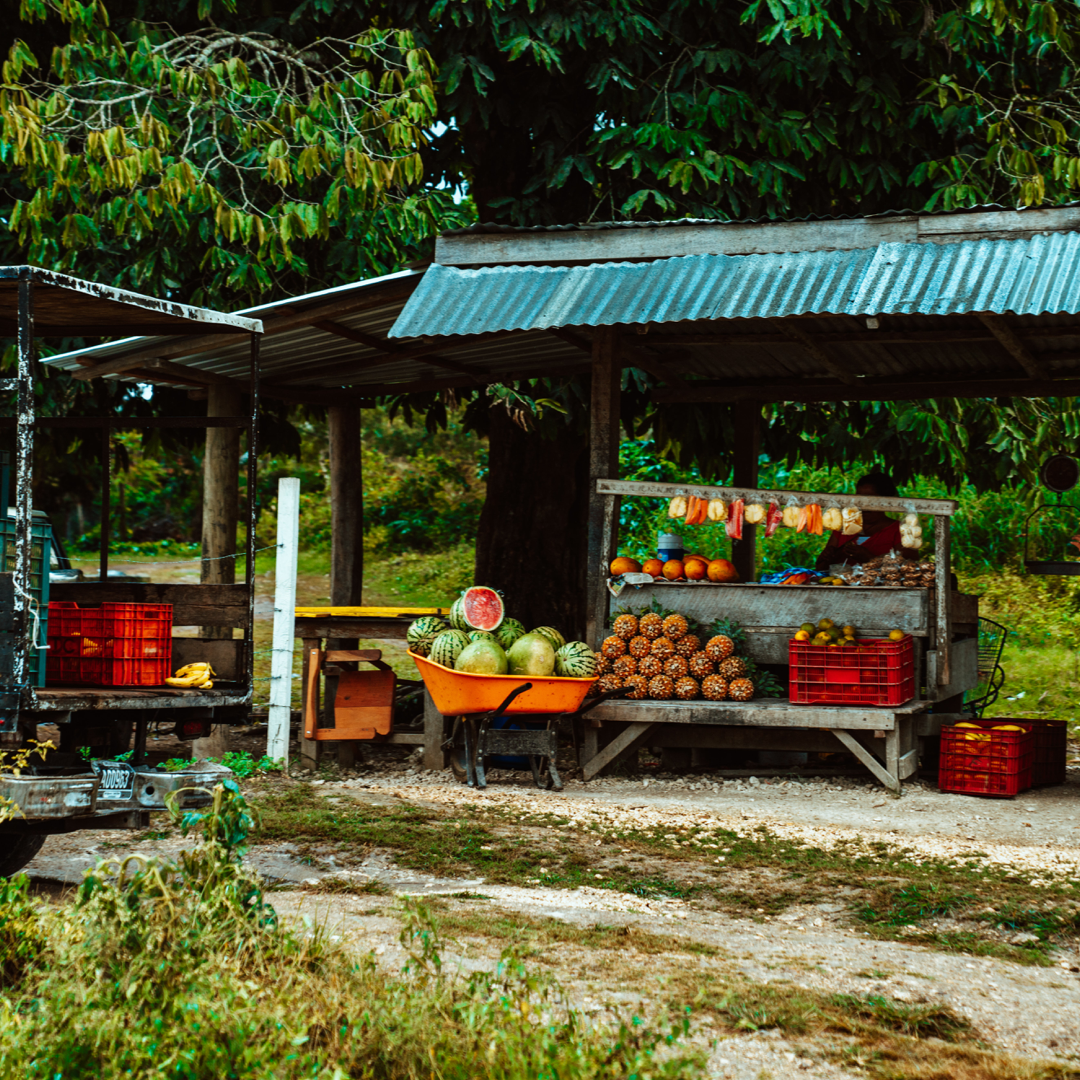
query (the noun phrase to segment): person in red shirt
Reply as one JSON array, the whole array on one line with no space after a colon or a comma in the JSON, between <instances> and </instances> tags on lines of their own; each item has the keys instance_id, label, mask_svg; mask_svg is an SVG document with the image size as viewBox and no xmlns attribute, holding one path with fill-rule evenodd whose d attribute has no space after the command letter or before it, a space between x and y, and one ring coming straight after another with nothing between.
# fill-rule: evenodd
<instances>
[{"instance_id":1,"label":"person in red shirt","mask_svg":"<svg viewBox=\"0 0 1080 1080\"><path fill-rule=\"evenodd\" d=\"M830 566L841 563L853 564L862 563L893 550L899 551L906 559L917 559L918 550L901 547L900 524L881 510L862 510L862 529L859 534L847 536L840 531L833 531L815 565L818 570L827 571ZM861 478L856 485L856 496L898 497L899 493L891 478L883 472L872 472Z\"/></svg>"}]
</instances>

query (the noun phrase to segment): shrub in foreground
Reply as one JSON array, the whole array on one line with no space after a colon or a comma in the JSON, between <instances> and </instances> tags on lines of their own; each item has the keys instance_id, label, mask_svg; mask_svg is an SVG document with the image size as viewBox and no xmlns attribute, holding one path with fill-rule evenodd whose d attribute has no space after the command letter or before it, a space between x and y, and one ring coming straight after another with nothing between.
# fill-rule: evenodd
<instances>
[{"instance_id":1,"label":"shrub in foreground","mask_svg":"<svg viewBox=\"0 0 1080 1080\"><path fill-rule=\"evenodd\" d=\"M87 874L74 905L43 909L28 893L25 877L5 887L0 925L0 1056L8 1076L75 1078L333 1077L534 1080L594 1077L661 1080L700 1076L700 1061L673 1046L684 1024L664 1033L635 1022L611 1027L593 1024L568 1007L558 985L531 974L511 955L493 971L463 979L442 969L437 929L421 905L409 906L402 938L411 960L396 977L378 969L371 955L358 959L333 944L319 926L285 927L265 900L259 882L239 862L252 821L235 782L216 787L210 811L178 815L183 831L197 830L200 841L176 863L134 857L103 863Z\"/></svg>"}]
</instances>

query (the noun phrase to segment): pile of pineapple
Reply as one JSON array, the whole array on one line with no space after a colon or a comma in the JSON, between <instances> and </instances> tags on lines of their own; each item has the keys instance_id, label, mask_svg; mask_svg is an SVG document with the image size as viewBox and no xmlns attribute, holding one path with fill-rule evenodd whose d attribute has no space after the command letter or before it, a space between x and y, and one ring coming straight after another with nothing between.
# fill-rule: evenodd
<instances>
[{"instance_id":1,"label":"pile of pineapple","mask_svg":"<svg viewBox=\"0 0 1080 1080\"><path fill-rule=\"evenodd\" d=\"M720 633L703 644L699 637L691 632L688 621L683 615L675 613L663 616L653 611L640 615L623 614L614 619L612 635L605 639L597 656L598 690L609 691L629 686L628 698L638 700L646 698L691 700L702 696L709 700L749 701L754 695L755 689L746 662L734 655L735 646L731 638Z\"/></svg>"}]
</instances>

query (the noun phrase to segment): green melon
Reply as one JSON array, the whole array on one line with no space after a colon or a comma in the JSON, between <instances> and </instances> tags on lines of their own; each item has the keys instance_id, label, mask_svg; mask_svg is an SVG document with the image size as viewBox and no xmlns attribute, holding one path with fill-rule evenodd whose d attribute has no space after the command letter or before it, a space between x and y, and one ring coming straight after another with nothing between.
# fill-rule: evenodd
<instances>
[{"instance_id":1,"label":"green melon","mask_svg":"<svg viewBox=\"0 0 1080 1080\"><path fill-rule=\"evenodd\" d=\"M470 644L468 635L461 631L452 629L445 631L437 636L431 646L429 657L431 661L444 667L453 668L460 653Z\"/></svg>"},{"instance_id":2,"label":"green melon","mask_svg":"<svg viewBox=\"0 0 1080 1080\"><path fill-rule=\"evenodd\" d=\"M461 631L467 632L473 629L465 618L464 609L464 593L452 603L448 616L448 622L452 628Z\"/></svg>"},{"instance_id":3,"label":"green melon","mask_svg":"<svg viewBox=\"0 0 1080 1080\"><path fill-rule=\"evenodd\" d=\"M597 665L595 655L585 642L573 641L566 644L555 653L555 671L558 676L578 678L595 678Z\"/></svg>"},{"instance_id":4,"label":"green melon","mask_svg":"<svg viewBox=\"0 0 1080 1080\"><path fill-rule=\"evenodd\" d=\"M566 644L566 640L559 631L552 627L548 626L542 626L533 629L530 633L542 635L550 641L556 651Z\"/></svg>"},{"instance_id":5,"label":"green melon","mask_svg":"<svg viewBox=\"0 0 1080 1080\"><path fill-rule=\"evenodd\" d=\"M555 663L555 650L550 640L540 633L529 633L518 639L507 652L510 674L543 677L549 677L554 673Z\"/></svg>"},{"instance_id":6,"label":"green melon","mask_svg":"<svg viewBox=\"0 0 1080 1080\"><path fill-rule=\"evenodd\" d=\"M410 650L421 656L428 656L433 642L438 635L447 629L447 625L444 620L437 616L423 616L413 621L407 631L407 642Z\"/></svg>"},{"instance_id":7,"label":"green melon","mask_svg":"<svg viewBox=\"0 0 1080 1080\"><path fill-rule=\"evenodd\" d=\"M496 641L484 638L473 642L461 651L454 666L457 671L480 675L506 675L508 668L508 661L506 653Z\"/></svg>"},{"instance_id":8,"label":"green melon","mask_svg":"<svg viewBox=\"0 0 1080 1080\"><path fill-rule=\"evenodd\" d=\"M510 618L504 620L496 632L496 638L501 646L505 649L509 649L516 641L526 633L526 627L518 620Z\"/></svg>"},{"instance_id":9,"label":"green melon","mask_svg":"<svg viewBox=\"0 0 1080 1080\"><path fill-rule=\"evenodd\" d=\"M496 635L488 631L472 630L468 635L470 643L481 641L490 641L498 643Z\"/></svg>"}]
</instances>

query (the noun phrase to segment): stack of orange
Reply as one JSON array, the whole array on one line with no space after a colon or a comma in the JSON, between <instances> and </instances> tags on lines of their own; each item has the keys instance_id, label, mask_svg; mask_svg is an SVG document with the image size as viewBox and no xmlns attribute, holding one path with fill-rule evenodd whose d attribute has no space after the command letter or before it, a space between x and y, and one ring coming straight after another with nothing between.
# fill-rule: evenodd
<instances>
[{"instance_id":1,"label":"stack of orange","mask_svg":"<svg viewBox=\"0 0 1080 1080\"><path fill-rule=\"evenodd\" d=\"M722 558L712 559L705 555L691 554L680 560L671 560L664 562L658 559L650 559L642 562L627 556L618 556L610 565L610 574L614 576L630 573L645 573L655 578L663 577L670 581L688 580L693 581L708 580L715 583L739 582L738 572L730 561Z\"/></svg>"}]
</instances>

